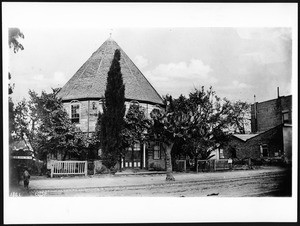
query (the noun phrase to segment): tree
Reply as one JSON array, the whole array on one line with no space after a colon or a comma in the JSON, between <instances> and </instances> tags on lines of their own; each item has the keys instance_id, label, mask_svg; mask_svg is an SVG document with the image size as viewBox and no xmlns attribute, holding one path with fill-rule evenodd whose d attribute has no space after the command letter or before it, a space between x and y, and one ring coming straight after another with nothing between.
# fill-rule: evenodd
<instances>
[{"instance_id":1,"label":"tree","mask_svg":"<svg viewBox=\"0 0 300 226\"><path fill-rule=\"evenodd\" d=\"M15 54L19 49L23 50L24 49L23 45L19 43L18 39L20 38L24 38L24 36L20 29L16 28L9 28L8 37L8 42L9 48L13 48ZM10 129L9 136L9 142L10 144L13 140L12 131L16 130L15 129L14 114L14 104L11 97L12 96L9 96L9 131ZM8 86L8 91L9 95L13 94L14 84L9 83ZM10 81L11 78L11 73L9 71L8 75Z\"/></svg>"},{"instance_id":2,"label":"tree","mask_svg":"<svg viewBox=\"0 0 300 226\"><path fill-rule=\"evenodd\" d=\"M145 109L138 104L134 103L135 104L131 104L126 115L125 119L125 124L124 128L122 132L124 145L123 148L127 148L130 147L132 151L132 162L133 160L134 146L137 142L138 143L142 144L147 138L148 130L150 126L150 120L146 118L145 113ZM140 159L143 159L143 155L142 158ZM142 163L141 166L142 168Z\"/></svg>"},{"instance_id":3,"label":"tree","mask_svg":"<svg viewBox=\"0 0 300 226\"><path fill-rule=\"evenodd\" d=\"M31 145L37 157L40 159L46 160L48 154L60 154L64 161L68 154L77 158L86 159L87 149L86 150L87 142L87 137L73 124L72 124L67 113L64 109L61 100L57 98L58 89L53 89L51 93L42 92L40 96L35 91L29 91L30 100L27 102L24 100L19 103L16 107L15 122L16 120L15 134L20 139L27 139Z\"/></svg>"},{"instance_id":4,"label":"tree","mask_svg":"<svg viewBox=\"0 0 300 226\"><path fill-rule=\"evenodd\" d=\"M165 97L166 106L166 110L158 110L156 109L151 112L151 116L154 121L150 130L155 139L160 139L164 144L166 152L166 159L167 175L166 180L175 180L172 174L171 154L173 146L179 139L183 139L186 144L186 150L189 149L188 153L197 160L198 157L203 158L208 158L211 151L226 142L227 135L225 131L226 131L228 124L228 102L225 100L221 101L219 97L217 97L211 87L206 92L202 86L202 89L191 92L188 99L181 97L175 100L170 96Z\"/></svg>"},{"instance_id":5,"label":"tree","mask_svg":"<svg viewBox=\"0 0 300 226\"><path fill-rule=\"evenodd\" d=\"M245 133L250 131L250 123L251 119L250 106L252 106L248 103L240 100L234 102L228 101L229 102L230 112L229 117L231 129L232 129L234 133L245 134Z\"/></svg>"},{"instance_id":6,"label":"tree","mask_svg":"<svg viewBox=\"0 0 300 226\"><path fill-rule=\"evenodd\" d=\"M166 179L168 181L174 181L175 179L172 173L172 162L171 153L174 143L179 139L186 139L189 135L189 124L192 119L190 115L181 110L177 111L174 110L173 100L171 96L167 96L165 99L167 103L166 106L166 110L162 109L154 109L150 114L151 118L153 119L151 128L150 129L150 135L156 140L161 141L166 152L166 168L167 172Z\"/></svg>"},{"instance_id":7,"label":"tree","mask_svg":"<svg viewBox=\"0 0 300 226\"><path fill-rule=\"evenodd\" d=\"M195 158L195 163L197 163L198 158L203 159L207 159L212 157L211 153L214 149L218 148L226 143L228 139L228 135L227 133L230 120L228 116L230 112L230 107L229 102L225 99L221 100L216 94L211 87L206 91L205 91L203 86L201 89L191 92L189 96L188 103L190 110L194 116L195 122L191 126L192 132L191 137L189 141L188 147L190 151L190 156Z\"/></svg>"},{"instance_id":8,"label":"tree","mask_svg":"<svg viewBox=\"0 0 300 226\"><path fill-rule=\"evenodd\" d=\"M122 131L124 126L125 104L125 89L121 72L120 62L120 50L117 49L114 54L114 57L108 73L106 88L105 93L105 99L103 107L103 113L101 123L101 144L102 150L103 164L108 168L112 170L121 158L122 154Z\"/></svg>"},{"instance_id":9,"label":"tree","mask_svg":"<svg viewBox=\"0 0 300 226\"><path fill-rule=\"evenodd\" d=\"M13 48L14 52L15 53L19 51L17 50L24 50L24 48L22 44L17 40L20 38L24 38L24 34L21 32L19 28L9 28L9 32L8 43L10 48Z\"/></svg>"},{"instance_id":10,"label":"tree","mask_svg":"<svg viewBox=\"0 0 300 226\"><path fill-rule=\"evenodd\" d=\"M33 103L35 103L36 107L35 111L41 123L38 127L37 135L39 142L38 147L43 157L45 158L47 154L54 154L58 153L63 156L62 160L65 160L68 155L71 156L82 159L86 159L87 149L87 138L80 130L76 125L72 123L69 117L62 104L61 99L57 98L57 94L60 89L53 89L53 92L49 94L42 92L42 95L36 99L36 95L33 95Z\"/></svg>"}]
</instances>

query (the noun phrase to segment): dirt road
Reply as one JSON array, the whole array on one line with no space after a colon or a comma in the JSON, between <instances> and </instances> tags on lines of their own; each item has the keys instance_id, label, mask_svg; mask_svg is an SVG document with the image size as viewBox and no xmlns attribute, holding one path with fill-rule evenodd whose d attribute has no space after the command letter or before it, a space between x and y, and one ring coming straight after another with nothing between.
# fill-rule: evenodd
<instances>
[{"instance_id":1,"label":"dirt road","mask_svg":"<svg viewBox=\"0 0 300 226\"><path fill-rule=\"evenodd\" d=\"M291 173L288 169L276 167L267 167L261 169L225 172L205 173L175 173L176 182L165 182L165 175L139 175L105 176L86 178L81 177L73 178L55 178L33 179L30 183L30 190L22 195L29 196L55 196L84 197L88 196L99 197L124 196L145 197L201 197L205 196L224 197L241 197L274 196L291 196Z\"/></svg>"}]
</instances>

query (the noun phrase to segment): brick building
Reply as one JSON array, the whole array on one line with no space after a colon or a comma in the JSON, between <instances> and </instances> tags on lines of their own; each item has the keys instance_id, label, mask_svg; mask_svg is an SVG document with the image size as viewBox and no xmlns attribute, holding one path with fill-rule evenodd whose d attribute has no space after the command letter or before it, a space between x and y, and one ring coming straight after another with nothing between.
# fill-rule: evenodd
<instances>
[{"instance_id":1,"label":"brick building","mask_svg":"<svg viewBox=\"0 0 300 226\"><path fill-rule=\"evenodd\" d=\"M248 158L267 158L265 159L274 158L283 158L290 163L292 154L292 95L288 96L284 96L274 99L258 103L257 102L251 105L251 134L232 134L228 147L225 148L225 158L237 158L241 159Z\"/></svg>"},{"instance_id":2,"label":"brick building","mask_svg":"<svg viewBox=\"0 0 300 226\"><path fill-rule=\"evenodd\" d=\"M284 96L274 99L258 103L257 102L251 105L251 133L259 133L270 129L283 123L288 124L292 124L292 96L291 95L287 96Z\"/></svg>"},{"instance_id":3,"label":"brick building","mask_svg":"<svg viewBox=\"0 0 300 226\"><path fill-rule=\"evenodd\" d=\"M69 114L71 119L81 130L90 136L95 130L98 113L102 111L103 99L106 87L107 75L116 49L119 49L121 54L120 60L121 70L125 87L125 96L126 112L132 103L137 103L145 109L145 115L149 117L151 111L155 108L163 107L163 101L161 97L138 68L113 39L109 38L101 45L62 88L58 95L62 99L65 109ZM165 157L164 152L160 143L154 141L147 144L136 144L134 148L134 156L132 160L131 152L123 159L121 164L123 168L149 168L154 166L165 169Z\"/></svg>"}]
</instances>

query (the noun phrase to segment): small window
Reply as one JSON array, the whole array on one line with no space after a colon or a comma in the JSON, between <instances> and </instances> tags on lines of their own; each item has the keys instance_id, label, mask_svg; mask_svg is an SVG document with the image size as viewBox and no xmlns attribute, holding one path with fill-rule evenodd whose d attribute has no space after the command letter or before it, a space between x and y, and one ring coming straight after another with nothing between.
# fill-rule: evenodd
<instances>
[{"instance_id":1,"label":"small window","mask_svg":"<svg viewBox=\"0 0 300 226\"><path fill-rule=\"evenodd\" d=\"M130 100L130 105L138 105L139 106L140 105L138 101L134 100L132 100L131 102Z\"/></svg>"},{"instance_id":2,"label":"small window","mask_svg":"<svg viewBox=\"0 0 300 226\"><path fill-rule=\"evenodd\" d=\"M100 99L99 102L99 111L102 115L103 111L103 107L105 100L104 99Z\"/></svg>"},{"instance_id":3,"label":"small window","mask_svg":"<svg viewBox=\"0 0 300 226\"><path fill-rule=\"evenodd\" d=\"M97 110L97 107L96 102L92 102L92 110Z\"/></svg>"},{"instance_id":4,"label":"small window","mask_svg":"<svg viewBox=\"0 0 300 226\"><path fill-rule=\"evenodd\" d=\"M135 143L134 146L134 151L139 151L140 149L140 143Z\"/></svg>"},{"instance_id":5,"label":"small window","mask_svg":"<svg viewBox=\"0 0 300 226\"><path fill-rule=\"evenodd\" d=\"M264 157L268 157L269 156L268 145L266 144L264 144L260 146L261 156Z\"/></svg>"},{"instance_id":6,"label":"small window","mask_svg":"<svg viewBox=\"0 0 300 226\"><path fill-rule=\"evenodd\" d=\"M79 123L80 121L80 116L79 111L80 107L79 104L72 104L71 107L71 122L74 123Z\"/></svg>"},{"instance_id":7,"label":"small window","mask_svg":"<svg viewBox=\"0 0 300 226\"><path fill-rule=\"evenodd\" d=\"M160 142L155 142L154 148L153 159L160 159L161 157L161 147Z\"/></svg>"},{"instance_id":8,"label":"small window","mask_svg":"<svg viewBox=\"0 0 300 226\"><path fill-rule=\"evenodd\" d=\"M289 123L290 122L289 117L289 112L284 112L283 115L283 123Z\"/></svg>"},{"instance_id":9,"label":"small window","mask_svg":"<svg viewBox=\"0 0 300 226\"><path fill-rule=\"evenodd\" d=\"M223 149L219 149L219 157L220 159L224 159L224 154Z\"/></svg>"}]
</instances>

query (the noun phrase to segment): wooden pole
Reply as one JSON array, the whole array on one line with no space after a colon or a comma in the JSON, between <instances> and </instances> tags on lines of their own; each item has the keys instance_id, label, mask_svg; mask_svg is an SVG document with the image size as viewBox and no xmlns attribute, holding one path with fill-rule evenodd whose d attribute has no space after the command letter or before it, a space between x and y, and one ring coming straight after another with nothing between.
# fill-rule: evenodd
<instances>
[{"instance_id":1,"label":"wooden pole","mask_svg":"<svg viewBox=\"0 0 300 226\"><path fill-rule=\"evenodd\" d=\"M87 166L88 162L86 160L85 162L85 176L87 176Z\"/></svg>"},{"instance_id":2,"label":"wooden pole","mask_svg":"<svg viewBox=\"0 0 300 226\"><path fill-rule=\"evenodd\" d=\"M51 166L51 178L53 178L53 174L54 166L53 164L54 164L52 161Z\"/></svg>"}]
</instances>

